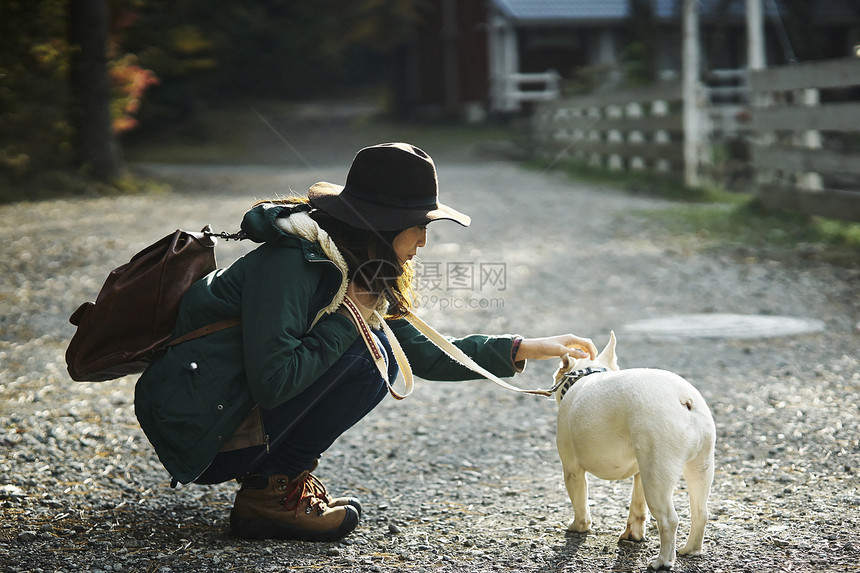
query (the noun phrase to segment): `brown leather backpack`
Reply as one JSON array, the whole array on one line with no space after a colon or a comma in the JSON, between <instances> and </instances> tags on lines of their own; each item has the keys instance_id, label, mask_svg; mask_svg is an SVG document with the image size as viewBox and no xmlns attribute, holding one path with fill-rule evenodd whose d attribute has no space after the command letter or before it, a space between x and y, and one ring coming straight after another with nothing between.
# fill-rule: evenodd
<instances>
[{"instance_id":1,"label":"brown leather backpack","mask_svg":"<svg viewBox=\"0 0 860 573\"><path fill-rule=\"evenodd\" d=\"M209 325L170 342L182 297L191 285L217 268L214 250L218 236L228 239L241 239L241 235L214 234L208 225L200 232L176 231L134 255L129 262L111 271L94 302L84 302L68 319L77 329L67 349L66 360L71 379L78 381L102 381L142 372L161 350L172 345L238 324L238 318Z\"/></svg>"}]
</instances>

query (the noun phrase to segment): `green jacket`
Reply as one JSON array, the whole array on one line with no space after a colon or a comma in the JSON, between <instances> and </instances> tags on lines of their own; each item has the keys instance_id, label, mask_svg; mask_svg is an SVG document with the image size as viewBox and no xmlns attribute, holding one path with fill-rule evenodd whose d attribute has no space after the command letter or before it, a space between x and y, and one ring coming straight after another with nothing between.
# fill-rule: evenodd
<instances>
[{"instance_id":1,"label":"green jacket","mask_svg":"<svg viewBox=\"0 0 860 573\"><path fill-rule=\"evenodd\" d=\"M242 317L240 325L174 346L154 361L138 380L135 391L135 411L141 426L167 470L181 483L192 482L206 469L221 447L257 403L266 410L277 406L305 390L327 371L359 336L349 318L334 312L346 287L345 270L326 256L320 244L282 231L276 223L277 218L291 215L288 206L260 205L247 212L241 227L253 241L264 243L226 268L215 271L194 284L183 299L174 333L176 337L205 325L231 317ZM428 380L463 380L479 377L449 358L404 319L388 321L409 360L415 375ZM496 376L511 376L517 371L510 354L514 336L473 335L451 341Z\"/></svg>"}]
</instances>

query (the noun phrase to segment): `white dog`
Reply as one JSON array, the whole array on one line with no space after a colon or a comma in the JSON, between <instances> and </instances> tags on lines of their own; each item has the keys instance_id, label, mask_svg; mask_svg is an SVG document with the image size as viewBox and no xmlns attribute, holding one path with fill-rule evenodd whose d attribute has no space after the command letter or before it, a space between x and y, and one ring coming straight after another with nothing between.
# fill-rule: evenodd
<instances>
[{"instance_id":1,"label":"white dog","mask_svg":"<svg viewBox=\"0 0 860 573\"><path fill-rule=\"evenodd\" d=\"M679 552L685 555L701 555L705 527L708 516L707 501L714 473L715 426L708 406L700 393L688 382L676 374L664 370L640 368L619 370L615 352L616 339L613 331L607 345L595 360L583 359L572 361L566 355L555 375L554 393L559 407L558 416L557 446L563 467L565 484L574 509L574 517L567 526L570 531L587 532L592 522L587 500L588 490L586 472L605 480L619 480L634 476L634 484L627 525L619 540L642 541L644 537L648 509L656 519L660 538L660 552L648 565L653 569L671 569L675 559L675 540L679 520L673 504L673 492L682 472L687 483L691 513L691 530L686 544Z\"/></svg>"}]
</instances>

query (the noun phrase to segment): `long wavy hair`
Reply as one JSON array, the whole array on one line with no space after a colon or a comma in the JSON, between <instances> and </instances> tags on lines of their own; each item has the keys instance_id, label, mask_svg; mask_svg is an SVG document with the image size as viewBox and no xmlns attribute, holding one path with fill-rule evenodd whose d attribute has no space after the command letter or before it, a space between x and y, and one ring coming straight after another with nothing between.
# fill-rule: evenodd
<instances>
[{"instance_id":1,"label":"long wavy hair","mask_svg":"<svg viewBox=\"0 0 860 573\"><path fill-rule=\"evenodd\" d=\"M400 262L393 247L393 240L403 229L391 231L381 231L360 229L335 218L322 210L313 208L306 196L291 196L284 198L260 201L255 204L267 203L290 206L301 211L307 211L320 227L327 232L337 246L346 261L348 269L347 278L358 286L370 292L385 296L389 304L385 318L401 318L413 309L416 297L414 286L415 271L411 261Z\"/></svg>"}]
</instances>

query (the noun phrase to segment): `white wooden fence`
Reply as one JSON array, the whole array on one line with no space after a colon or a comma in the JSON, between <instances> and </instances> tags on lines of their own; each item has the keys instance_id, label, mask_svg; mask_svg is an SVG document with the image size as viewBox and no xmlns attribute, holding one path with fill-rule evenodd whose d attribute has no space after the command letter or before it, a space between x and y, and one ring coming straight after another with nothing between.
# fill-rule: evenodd
<instances>
[{"instance_id":1,"label":"white wooden fence","mask_svg":"<svg viewBox=\"0 0 860 573\"><path fill-rule=\"evenodd\" d=\"M555 100L559 98L561 94L560 85L561 77L554 69L541 73L509 73L494 81L491 87L491 96L493 103L493 109L497 111L518 111L522 109L522 104L528 102L542 102Z\"/></svg>"},{"instance_id":2,"label":"white wooden fence","mask_svg":"<svg viewBox=\"0 0 860 573\"><path fill-rule=\"evenodd\" d=\"M750 103L744 115L750 120L729 129L718 120L719 115L703 101L701 111L708 118L709 143L716 143L729 132L750 146L750 168L753 174L749 187L768 207L860 222L860 59L853 58L794 65L749 72ZM535 111L533 129L538 154L553 161L566 158L576 159L598 168L651 171L681 180L684 170L681 84L669 81L646 88L562 99L540 104ZM702 148L700 158L703 173L716 176L726 171L716 164L710 148ZM735 118L740 114L736 105L729 116Z\"/></svg>"},{"instance_id":3,"label":"white wooden fence","mask_svg":"<svg viewBox=\"0 0 860 573\"><path fill-rule=\"evenodd\" d=\"M681 110L681 88L679 82L668 82L640 89L562 99L542 104L537 108L533 119L534 131L539 154L552 160L568 158L583 161L594 167L620 170L624 169L653 171L674 177L683 177L683 130Z\"/></svg>"},{"instance_id":4,"label":"white wooden fence","mask_svg":"<svg viewBox=\"0 0 860 573\"><path fill-rule=\"evenodd\" d=\"M767 206L853 221L860 221L860 58L851 58L801 64L752 72L749 77L752 93L752 159L758 195Z\"/></svg>"}]
</instances>

